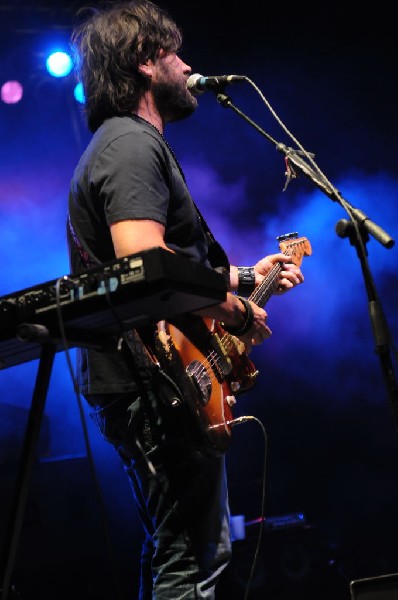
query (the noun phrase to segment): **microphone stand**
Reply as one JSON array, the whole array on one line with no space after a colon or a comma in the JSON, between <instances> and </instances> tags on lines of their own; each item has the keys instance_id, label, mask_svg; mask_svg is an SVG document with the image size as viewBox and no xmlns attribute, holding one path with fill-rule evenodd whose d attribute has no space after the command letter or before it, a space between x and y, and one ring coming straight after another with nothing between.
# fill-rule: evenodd
<instances>
[{"instance_id":1,"label":"microphone stand","mask_svg":"<svg viewBox=\"0 0 398 600\"><path fill-rule=\"evenodd\" d=\"M368 216L361 210L349 204L319 170L310 153L288 147L274 139L232 103L231 98L224 93L225 84L219 86L214 92L219 103L226 108L230 108L258 131L262 135L275 146L278 151L284 154L285 158L287 180L284 190L292 178L296 178L298 173L304 174L323 192L332 200L340 204L346 211L351 219L340 220L336 225L336 232L339 237L343 238L347 237L356 250L361 266L366 290L368 297L368 304L371 326L375 342L375 353L379 356L383 377L396 425L398 428L398 391L397 380L392 363L391 352L393 348L392 340L382 306L378 297L375 285L367 259L366 244L369 240L369 234L373 236L380 244L389 249L394 246L395 240L377 224L370 220ZM303 156L307 157L313 163L314 169L304 160ZM394 350L395 360L397 362L397 354Z\"/></svg>"}]
</instances>

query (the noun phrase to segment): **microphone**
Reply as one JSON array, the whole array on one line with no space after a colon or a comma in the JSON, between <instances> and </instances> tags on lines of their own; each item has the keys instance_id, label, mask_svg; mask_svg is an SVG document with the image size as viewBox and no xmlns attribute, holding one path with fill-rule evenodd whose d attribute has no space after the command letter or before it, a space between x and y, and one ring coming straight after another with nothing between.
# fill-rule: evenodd
<instances>
[{"instance_id":1,"label":"microphone","mask_svg":"<svg viewBox=\"0 0 398 600\"><path fill-rule=\"evenodd\" d=\"M190 92L195 95L199 95L209 90L215 92L221 91L229 84L238 81L242 81L246 79L246 76L234 75L208 76L203 76L200 74L191 74L187 81L187 87Z\"/></svg>"}]
</instances>

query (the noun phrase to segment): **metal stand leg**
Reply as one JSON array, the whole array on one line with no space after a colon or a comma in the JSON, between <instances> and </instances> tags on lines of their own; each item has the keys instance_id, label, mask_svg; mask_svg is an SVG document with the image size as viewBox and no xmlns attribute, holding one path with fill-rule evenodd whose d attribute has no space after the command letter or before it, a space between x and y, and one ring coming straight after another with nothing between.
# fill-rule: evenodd
<instances>
[{"instance_id":1,"label":"metal stand leg","mask_svg":"<svg viewBox=\"0 0 398 600\"><path fill-rule=\"evenodd\" d=\"M10 517L6 533L1 566L1 600L12 600L11 582L20 534L22 527L31 474L35 455L36 448L41 426L49 383L57 346L53 343L44 343L42 348L33 396L22 451L20 465L15 488Z\"/></svg>"}]
</instances>

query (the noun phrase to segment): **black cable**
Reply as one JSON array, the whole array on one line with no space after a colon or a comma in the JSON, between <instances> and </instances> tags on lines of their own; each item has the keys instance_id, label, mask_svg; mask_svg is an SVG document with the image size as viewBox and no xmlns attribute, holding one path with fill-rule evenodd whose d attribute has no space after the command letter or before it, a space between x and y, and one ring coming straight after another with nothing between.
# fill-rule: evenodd
<instances>
[{"instance_id":1,"label":"black cable","mask_svg":"<svg viewBox=\"0 0 398 600\"><path fill-rule=\"evenodd\" d=\"M268 440L266 430L262 422L257 417L251 416L242 416L244 417L239 417L230 422L231 426L249 421L255 421L260 427L262 431L264 439L264 450L263 467L262 490L261 510L260 519L260 527L252 565L248 580L245 589L244 600L249 598L250 589L255 572L259 556L262 541L265 518L266 485L266 472L267 451L268 453L267 444Z\"/></svg>"}]
</instances>

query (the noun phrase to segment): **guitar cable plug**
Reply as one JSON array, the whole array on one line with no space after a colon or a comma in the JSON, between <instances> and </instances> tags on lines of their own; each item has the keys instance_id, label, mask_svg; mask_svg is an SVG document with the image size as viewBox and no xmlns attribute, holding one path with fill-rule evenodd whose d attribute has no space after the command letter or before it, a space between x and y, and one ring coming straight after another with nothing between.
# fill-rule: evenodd
<instances>
[{"instance_id":1,"label":"guitar cable plug","mask_svg":"<svg viewBox=\"0 0 398 600\"><path fill-rule=\"evenodd\" d=\"M257 419L253 416L248 415L246 416L241 416L227 422L227 425L232 426L242 424L248 421L252 420L256 420Z\"/></svg>"},{"instance_id":2,"label":"guitar cable plug","mask_svg":"<svg viewBox=\"0 0 398 600\"><path fill-rule=\"evenodd\" d=\"M228 426L232 426L245 423L246 422L252 420L258 421L257 417L247 415L249 416L244 416L238 417L234 419L213 425L209 426L209 430L217 429L218 428Z\"/></svg>"}]
</instances>

